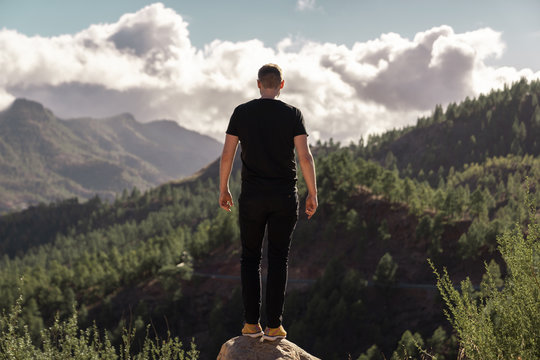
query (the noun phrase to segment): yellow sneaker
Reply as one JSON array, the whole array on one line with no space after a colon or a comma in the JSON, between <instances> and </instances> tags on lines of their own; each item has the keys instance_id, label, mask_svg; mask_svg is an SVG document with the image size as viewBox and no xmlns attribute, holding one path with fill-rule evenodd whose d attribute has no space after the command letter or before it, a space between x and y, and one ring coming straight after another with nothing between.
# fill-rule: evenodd
<instances>
[{"instance_id":1,"label":"yellow sneaker","mask_svg":"<svg viewBox=\"0 0 540 360\"><path fill-rule=\"evenodd\" d=\"M262 327L258 324L249 324L245 323L243 328L242 331L242 335L250 337L255 338L259 337L263 335Z\"/></svg>"},{"instance_id":2,"label":"yellow sneaker","mask_svg":"<svg viewBox=\"0 0 540 360\"><path fill-rule=\"evenodd\" d=\"M278 339L282 339L286 337L287 333L281 324L278 328L269 328L267 327L264 332L263 339L273 341Z\"/></svg>"}]
</instances>

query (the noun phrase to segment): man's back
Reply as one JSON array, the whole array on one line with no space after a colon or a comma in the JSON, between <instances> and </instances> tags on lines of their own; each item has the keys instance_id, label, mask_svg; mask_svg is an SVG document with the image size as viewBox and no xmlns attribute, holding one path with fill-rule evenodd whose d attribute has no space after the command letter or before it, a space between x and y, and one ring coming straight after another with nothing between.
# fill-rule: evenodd
<instances>
[{"instance_id":1,"label":"man's back","mask_svg":"<svg viewBox=\"0 0 540 360\"><path fill-rule=\"evenodd\" d=\"M306 134L302 114L298 109L279 100L262 98L250 101L237 107L231 117L227 133L238 137L242 146L242 172L243 192L272 193L280 193L285 194L294 192L296 183L296 165L294 153L294 136Z\"/></svg>"}]
</instances>

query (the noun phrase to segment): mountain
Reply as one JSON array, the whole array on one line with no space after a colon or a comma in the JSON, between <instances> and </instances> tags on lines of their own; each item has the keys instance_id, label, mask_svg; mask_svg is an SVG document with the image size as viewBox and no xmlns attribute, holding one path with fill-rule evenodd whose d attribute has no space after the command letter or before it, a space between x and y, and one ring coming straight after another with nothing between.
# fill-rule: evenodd
<instances>
[{"instance_id":1,"label":"mountain","mask_svg":"<svg viewBox=\"0 0 540 360\"><path fill-rule=\"evenodd\" d=\"M8 109L0 113L0 212L23 208L30 204L77 196L83 198L88 198L96 194L109 199L122 190L135 188L144 189L171 180L189 176L219 156L220 143L211 138L183 128L173 121L162 120L143 124L138 122L128 113L104 119L81 118L67 120L61 119L37 102L18 98Z\"/></svg>"},{"instance_id":2,"label":"mountain","mask_svg":"<svg viewBox=\"0 0 540 360\"><path fill-rule=\"evenodd\" d=\"M502 287L508 271L498 251L497 236L517 224L526 227L529 201L540 205L540 156L534 151L535 115L538 108L534 96L538 82L518 84L488 95L493 97L490 109L506 109L500 120L481 123L489 117L480 113L467 119L465 110L451 120L468 131L444 125L453 110L434 109L435 117L420 120L417 126L381 134L379 143L343 146L328 141L314 147L319 193L319 209L309 222L301 211L293 239L289 264L289 278L284 317L288 338L316 357L327 359L421 358L416 345L420 345L437 358L458 359L459 343L443 311L445 307L435 285L436 279L426 260L430 258L438 269L446 268L456 285L468 276L475 285L466 291L472 299L481 299L487 286L486 265L493 274L488 282ZM242 305L239 275L239 251L238 207L229 213L221 210L217 203L219 161L214 161L191 177L170 181L144 191L124 192L112 202L102 202L98 196L84 202L74 199L39 205L0 216L0 309L8 309L22 295L23 320L34 338L56 318L68 319L75 308L81 329L96 324L115 345L120 342L126 326L142 336L148 332L145 324L152 323L152 334L180 336L185 344L193 338L201 352L201 359L215 359L222 343L240 332L242 324ZM518 135L508 135L509 143L485 144L491 150L479 152L469 138L499 135L501 125L507 131L517 116L520 142L514 141ZM419 159L423 144L444 144L448 137L467 146L462 158L436 149L436 157ZM237 155L231 179L231 192L236 200L240 190L239 159ZM473 99L454 106L477 108L487 100ZM406 138L409 144L392 157L386 155ZM519 123L528 112L534 121L525 122L526 137ZM426 176L407 170L409 162L409 158ZM450 161L439 173L437 157ZM299 180L300 199L305 199L305 185ZM431 171L440 181L425 181ZM41 121L52 121L50 113L45 112ZM441 114L446 120L434 121Z\"/></svg>"},{"instance_id":3,"label":"mountain","mask_svg":"<svg viewBox=\"0 0 540 360\"><path fill-rule=\"evenodd\" d=\"M192 336L206 359L214 358L222 343L239 332L242 316L239 276L237 207L230 214L217 207L217 179L211 175L216 167L210 167L189 181L164 184L143 193L126 195L112 203L100 202L98 198L82 203L67 200L53 204L36 206L0 217L0 252L6 254L0 261L0 286L3 290L0 308L6 307L17 298L17 288L23 286L25 297L25 308L34 309L29 318L49 325L58 311L65 318L76 301L82 327L91 326L93 321L110 331L116 340L121 334L121 325L131 321L139 333L145 331L143 324L152 321L154 329L164 336L168 330L188 341ZM291 338L301 347L321 358L344 358L345 351L357 355L375 343L387 353L392 351L403 332L410 329L427 338L440 326L448 328L434 284L434 277L426 262L428 256L460 279L470 276L475 285L482 281L483 261L499 260L492 250L492 238L480 244L474 256L463 257L461 238L476 219L463 216L449 216L444 205L439 209L428 204L439 192L444 200L447 191L413 181L409 197L416 210L395 190L410 187L409 179L396 179L396 189L387 193L382 185L392 172L374 163L348 156L348 148L341 148L317 157L320 186L320 209L311 221L300 215L291 250L288 295L284 319ZM456 179L477 184L490 175L509 186L487 213L505 213L515 208L508 199L520 198L521 182L510 186L515 173L531 176L539 161L511 159L500 164L487 164L479 171L473 167L454 175ZM372 280L387 253L398 271ZM231 187L235 197L239 192L238 169L234 171ZM307 329L324 325L328 330L313 336ZM24 285L19 280L22 272L25 276ZM420 195L428 193L429 198L421 200ZM448 335L440 341L450 341Z\"/></svg>"},{"instance_id":4,"label":"mountain","mask_svg":"<svg viewBox=\"0 0 540 360\"><path fill-rule=\"evenodd\" d=\"M535 156L540 155L540 81L533 81L529 83L524 79L500 90L495 90L486 95L481 95L476 99L468 99L458 104L452 103L444 110L440 105L436 107L432 115L418 120L417 124L403 129L389 131L383 134L370 137L365 147L363 156L375 160L389 168L394 165L407 176L418 177L421 170L420 178L430 180L435 185L441 173L447 174L452 167L456 170L462 170L465 164L480 163L491 157L505 156L509 154L521 155L528 154Z\"/></svg>"}]
</instances>

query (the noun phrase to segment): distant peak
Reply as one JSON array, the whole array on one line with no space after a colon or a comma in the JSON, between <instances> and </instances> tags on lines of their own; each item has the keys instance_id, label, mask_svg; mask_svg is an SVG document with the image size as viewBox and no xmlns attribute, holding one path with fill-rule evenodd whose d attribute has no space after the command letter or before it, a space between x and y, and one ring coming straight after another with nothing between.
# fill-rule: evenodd
<instances>
[{"instance_id":1,"label":"distant peak","mask_svg":"<svg viewBox=\"0 0 540 360\"><path fill-rule=\"evenodd\" d=\"M133 114L132 114L128 112L124 112L126 113L122 113L117 116L127 119L126 120L137 122L136 121L136 120Z\"/></svg>"},{"instance_id":2,"label":"distant peak","mask_svg":"<svg viewBox=\"0 0 540 360\"><path fill-rule=\"evenodd\" d=\"M25 109L29 109L41 111L44 111L45 109L41 103L23 98L17 98L12 104L10 108L11 109L21 109L21 108Z\"/></svg>"},{"instance_id":3,"label":"distant peak","mask_svg":"<svg viewBox=\"0 0 540 360\"><path fill-rule=\"evenodd\" d=\"M156 120L143 124L146 126L154 126L164 128L177 129L181 128L182 129L186 129L182 127L176 122L176 121L163 119L165 120Z\"/></svg>"},{"instance_id":4,"label":"distant peak","mask_svg":"<svg viewBox=\"0 0 540 360\"><path fill-rule=\"evenodd\" d=\"M104 119L106 122L116 124L121 123L134 124L138 123L133 114L126 112L111 117L109 118Z\"/></svg>"},{"instance_id":5,"label":"distant peak","mask_svg":"<svg viewBox=\"0 0 540 360\"><path fill-rule=\"evenodd\" d=\"M46 121L51 121L54 117L52 112L44 107L41 103L23 98L17 98L7 110L8 117L15 118L21 120Z\"/></svg>"}]
</instances>

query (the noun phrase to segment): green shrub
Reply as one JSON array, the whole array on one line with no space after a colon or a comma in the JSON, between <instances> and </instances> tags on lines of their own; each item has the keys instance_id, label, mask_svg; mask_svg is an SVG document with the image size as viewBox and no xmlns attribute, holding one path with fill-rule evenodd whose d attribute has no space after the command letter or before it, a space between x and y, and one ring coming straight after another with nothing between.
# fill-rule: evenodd
<instances>
[{"instance_id":1,"label":"green shrub","mask_svg":"<svg viewBox=\"0 0 540 360\"><path fill-rule=\"evenodd\" d=\"M384 356L377 346L378 345L372 345L365 353L361 354L357 360L383 360Z\"/></svg>"},{"instance_id":2,"label":"green shrub","mask_svg":"<svg viewBox=\"0 0 540 360\"><path fill-rule=\"evenodd\" d=\"M99 329L95 326L81 331L78 326L78 318L75 310L69 319L62 321L57 318L52 326L41 331L41 346L37 346L33 343L28 327L22 319L22 295L7 315L5 311L0 318L0 359L24 360L28 359L45 360L64 360L68 359L87 360L142 360L151 359L170 360L174 359L181 360L197 360L199 353L192 342L190 351L185 352L179 339L170 337L165 340L151 339L148 335L149 328L147 326L147 335L139 352L135 352L132 346L132 341L135 335L135 330L129 331L125 329L122 338L123 342L117 349L111 343L106 334L102 339Z\"/></svg>"},{"instance_id":3,"label":"green shrub","mask_svg":"<svg viewBox=\"0 0 540 360\"><path fill-rule=\"evenodd\" d=\"M398 344L397 349L393 353L391 359L392 360L413 359L417 359L420 355L420 348L424 347L424 342L421 335L417 333L412 334L408 329L403 334Z\"/></svg>"},{"instance_id":4,"label":"green shrub","mask_svg":"<svg viewBox=\"0 0 540 360\"><path fill-rule=\"evenodd\" d=\"M434 265L430 262L438 281L437 285L447 307L446 314L457 333L461 348L460 352L468 359L540 359L540 224L534 208L529 205L530 211L528 230L525 235L521 227L517 224L497 238L499 250L506 265L508 274L502 287L498 267L486 264L486 272L480 293L475 291L469 279L461 281L461 292L455 288L446 270L440 275L435 269Z\"/></svg>"}]
</instances>

